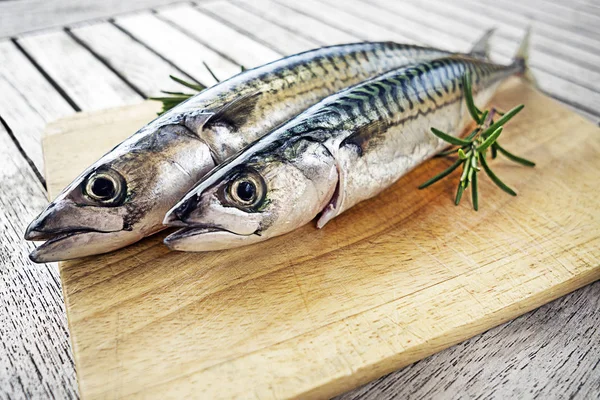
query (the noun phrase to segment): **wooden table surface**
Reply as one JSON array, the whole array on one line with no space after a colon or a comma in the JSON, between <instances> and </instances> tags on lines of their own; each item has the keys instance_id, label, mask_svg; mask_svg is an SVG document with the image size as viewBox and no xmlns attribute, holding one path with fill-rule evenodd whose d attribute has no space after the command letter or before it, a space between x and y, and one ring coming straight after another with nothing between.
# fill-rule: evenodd
<instances>
[{"instance_id":1,"label":"wooden table surface","mask_svg":"<svg viewBox=\"0 0 600 400\"><path fill-rule=\"evenodd\" d=\"M43 157L39 139L46 123L81 110L96 110L134 103L173 86L168 77L169 73L211 85L214 81L201 64L205 61L223 79L237 71L240 65L251 67L286 55L322 45L365 40L389 40L426 44L464 52L485 29L497 27L492 46L495 59L508 61L528 23L533 26L531 65L542 90L597 123L600 119L600 4L594 0L573 0L567 5L559 0L506 0L503 6L493 0L344 0L229 0L175 3L167 0L139 0L134 2L81 0L75 8L69 0L14 0L0 2L0 225L3 233L0 238L0 399L39 398L78 398L78 393L59 278L55 264L33 265L26 256L34 245L21 239L26 225L46 204ZM595 283L519 318L344 395L339 398L504 398L508 397L597 398L600 393L600 282Z\"/></svg>"}]
</instances>

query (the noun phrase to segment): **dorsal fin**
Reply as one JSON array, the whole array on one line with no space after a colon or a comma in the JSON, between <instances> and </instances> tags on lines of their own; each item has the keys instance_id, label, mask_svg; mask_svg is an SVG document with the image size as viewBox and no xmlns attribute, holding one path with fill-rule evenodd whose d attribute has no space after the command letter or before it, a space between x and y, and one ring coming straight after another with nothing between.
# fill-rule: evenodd
<instances>
[{"instance_id":1,"label":"dorsal fin","mask_svg":"<svg viewBox=\"0 0 600 400\"><path fill-rule=\"evenodd\" d=\"M205 122L204 127L207 127L221 124L229 126L236 130L246 123L249 117L254 113L255 107L261 92L253 92L248 94L243 95L228 103L218 110Z\"/></svg>"},{"instance_id":2,"label":"dorsal fin","mask_svg":"<svg viewBox=\"0 0 600 400\"><path fill-rule=\"evenodd\" d=\"M470 56L477 57L487 59L489 58L489 48L490 46L489 41L492 35L495 31L495 28L491 28L484 33L474 44L469 53Z\"/></svg>"}]
</instances>

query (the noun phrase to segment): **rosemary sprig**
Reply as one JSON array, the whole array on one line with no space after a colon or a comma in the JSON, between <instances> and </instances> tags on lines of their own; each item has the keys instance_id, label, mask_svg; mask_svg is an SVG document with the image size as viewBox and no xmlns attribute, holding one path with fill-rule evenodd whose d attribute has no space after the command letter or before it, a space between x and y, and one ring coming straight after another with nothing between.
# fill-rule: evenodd
<instances>
[{"instance_id":1,"label":"rosemary sprig","mask_svg":"<svg viewBox=\"0 0 600 400\"><path fill-rule=\"evenodd\" d=\"M191 93L167 91L160 91L168 96L152 97L148 99L156 101L160 101L163 105L162 109L158 114L159 116L163 114L181 103L206 89L206 86L199 83L191 83L172 75L168 75L172 80L187 88L195 91L195 93ZM214 79L218 82L220 81L208 65L204 61L203 64ZM241 73L246 70L243 65L241 67Z\"/></svg>"},{"instance_id":2,"label":"rosemary sprig","mask_svg":"<svg viewBox=\"0 0 600 400\"><path fill-rule=\"evenodd\" d=\"M455 200L455 205L459 204L465 190L471 185L472 202L473 208L477 211L479 207L478 174L482 168L492 181L504 191L512 196L516 196L516 192L503 182L491 169L486 159L488 150L490 150L491 158L495 159L499 152L510 160L529 167L535 166L534 162L515 155L503 148L497 141L503 130L504 125L523 109L524 105L517 106L505 113L500 112L494 108L482 111L475 106L472 89L470 76L467 72L463 77L463 90L467 108L477 127L463 139L455 137L435 128L431 128L432 133L455 147L440 153L438 156L458 155L458 159L448 168L420 185L418 189L423 189L444 178L462 166L462 173L458 185ZM499 120L494 120L496 115L500 116Z\"/></svg>"}]
</instances>

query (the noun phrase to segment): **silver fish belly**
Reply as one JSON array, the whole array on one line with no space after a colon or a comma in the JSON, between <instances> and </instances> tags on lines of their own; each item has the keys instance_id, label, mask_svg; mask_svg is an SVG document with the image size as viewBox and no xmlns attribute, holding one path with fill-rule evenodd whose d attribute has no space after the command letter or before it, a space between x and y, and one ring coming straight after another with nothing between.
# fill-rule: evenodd
<instances>
[{"instance_id":1,"label":"silver fish belly","mask_svg":"<svg viewBox=\"0 0 600 400\"><path fill-rule=\"evenodd\" d=\"M447 145L429 131L432 126L458 135L462 132L468 119L468 112L463 104L462 77L467 71L472 75L476 104L487 104L500 82L511 75L524 72L525 62L518 61L507 67L463 56L453 56L422 63L390 72L329 97L269 134L212 172L166 215L165 223L185 228L167 237L165 241L172 249L191 251L217 250L258 242L290 231L307 223L320 213L317 226L322 227L330 220L359 202L375 196L413 168Z\"/></svg>"},{"instance_id":2,"label":"silver fish belly","mask_svg":"<svg viewBox=\"0 0 600 400\"><path fill-rule=\"evenodd\" d=\"M25 235L27 240L48 240L29 255L36 262L63 260L111 251L135 242L164 228L162 221L166 212L211 169L267 132L329 95L337 91L397 67L446 55L446 51L391 43L361 43L328 47L288 57L237 75L200 93L144 127L104 156L81 174L30 224Z\"/></svg>"}]
</instances>

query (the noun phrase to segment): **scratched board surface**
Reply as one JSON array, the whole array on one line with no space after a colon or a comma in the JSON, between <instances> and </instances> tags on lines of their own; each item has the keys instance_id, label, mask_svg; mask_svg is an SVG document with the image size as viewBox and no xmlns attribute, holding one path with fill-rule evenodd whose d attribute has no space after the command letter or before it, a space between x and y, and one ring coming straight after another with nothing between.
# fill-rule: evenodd
<instances>
[{"instance_id":1,"label":"scratched board surface","mask_svg":"<svg viewBox=\"0 0 600 400\"><path fill-rule=\"evenodd\" d=\"M466 339L600 278L600 213L598 209L596 179L600 170L600 133L597 127L515 79L504 86L492 102L504 110L520 101L528 105L504 133L503 143L539 164L530 170L502 160L494 161L495 171L520 192L517 198L508 197L486 179L480 182L480 212L473 212L467 199L459 208L453 205L454 178L420 192L415 186L449 163L438 158L416 169L378 197L362 203L318 231L313 223L285 236L245 248L200 254L171 252L161 244L162 234L111 254L62 263L60 269L81 393L84 398L129 397L161 398L199 395L218 398L246 397L255 398L326 397L338 394ZM149 103L82 115L51 123L43 142L50 196L54 195L95 158L131 132L131 126L152 118L157 105ZM91 134L71 140L82 129Z\"/></svg>"}]
</instances>

